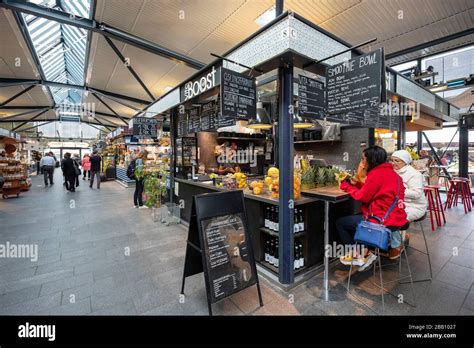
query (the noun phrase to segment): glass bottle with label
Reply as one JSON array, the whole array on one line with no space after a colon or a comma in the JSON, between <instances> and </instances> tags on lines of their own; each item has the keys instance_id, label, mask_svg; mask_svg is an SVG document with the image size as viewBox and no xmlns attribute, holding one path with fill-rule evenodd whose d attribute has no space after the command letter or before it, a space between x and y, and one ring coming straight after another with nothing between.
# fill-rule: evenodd
<instances>
[{"instance_id":1,"label":"glass bottle with label","mask_svg":"<svg viewBox=\"0 0 474 348\"><path fill-rule=\"evenodd\" d=\"M269 258L268 262L273 265L274 263L274 251L275 247L274 242L275 241L271 240L270 245L269 254Z\"/></svg>"},{"instance_id":2,"label":"glass bottle with label","mask_svg":"<svg viewBox=\"0 0 474 348\"><path fill-rule=\"evenodd\" d=\"M278 268L279 266L279 248L278 241L277 239L275 246L274 262L274 266Z\"/></svg>"},{"instance_id":3,"label":"glass bottle with label","mask_svg":"<svg viewBox=\"0 0 474 348\"><path fill-rule=\"evenodd\" d=\"M299 232L299 220L298 211L295 207L294 212L294 222L293 226L294 224L293 232L295 233Z\"/></svg>"},{"instance_id":4,"label":"glass bottle with label","mask_svg":"<svg viewBox=\"0 0 474 348\"><path fill-rule=\"evenodd\" d=\"M269 229L271 230L275 230L275 209L272 205L271 210L270 216Z\"/></svg>"},{"instance_id":5,"label":"glass bottle with label","mask_svg":"<svg viewBox=\"0 0 474 348\"><path fill-rule=\"evenodd\" d=\"M267 239L265 246L265 261L268 262L269 262L270 256L270 240Z\"/></svg>"},{"instance_id":6,"label":"glass bottle with label","mask_svg":"<svg viewBox=\"0 0 474 348\"><path fill-rule=\"evenodd\" d=\"M299 260L299 264L300 268L303 267L304 267L305 262L303 252L303 248L301 244L299 244L299 256L300 256Z\"/></svg>"},{"instance_id":7,"label":"glass bottle with label","mask_svg":"<svg viewBox=\"0 0 474 348\"><path fill-rule=\"evenodd\" d=\"M266 207L265 214L264 227L267 228L269 227L270 209L269 207Z\"/></svg>"},{"instance_id":8,"label":"glass bottle with label","mask_svg":"<svg viewBox=\"0 0 474 348\"><path fill-rule=\"evenodd\" d=\"M302 232L305 230L304 222L304 218L303 211L301 208L299 211L298 226L299 224L299 231Z\"/></svg>"},{"instance_id":9,"label":"glass bottle with label","mask_svg":"<svg viewBox=\"0 0 474 348\"><path fill-rule=\"evenodd\" d=\"M279 230L279 207L277 206L275 210L275 225L274 229L277 233Z\"/></svg>"},{"instance_id":10,"label":"glass bottle with label","mask_svg":"<svg viewBox=\"0 0 474 348\"><path fill-rule=\"evenodd\" d=\"M295 244L294 251L294 270L298 269L299 261L299 250L298 245Z\"/></svg>"}]
</instances>

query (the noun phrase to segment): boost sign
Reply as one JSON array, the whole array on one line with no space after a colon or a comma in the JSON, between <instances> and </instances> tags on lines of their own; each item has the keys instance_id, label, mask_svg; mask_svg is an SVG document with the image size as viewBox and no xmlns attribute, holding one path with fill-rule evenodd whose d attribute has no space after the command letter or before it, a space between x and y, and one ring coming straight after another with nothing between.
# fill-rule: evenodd
<instances>
[{"instance_id":1,"label":"boost sign","mask_svg":"<svg viewBox=\"0 0 474 348\"><path fill-rule=\"evenodd\" d=\"M184 84L181 88L181 100L186 101L195 97L218 85L220 82L220 69L217 69L213 66L210 72L207 73L196 79L190 81Z\"/></svg>"}]
</instances>

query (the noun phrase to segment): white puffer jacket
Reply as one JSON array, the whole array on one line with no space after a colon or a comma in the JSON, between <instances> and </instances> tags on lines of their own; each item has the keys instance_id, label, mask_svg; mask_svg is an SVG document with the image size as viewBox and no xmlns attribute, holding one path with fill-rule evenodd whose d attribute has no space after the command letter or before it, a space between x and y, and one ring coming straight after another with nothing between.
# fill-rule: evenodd
<instances>
[{"instance_id":1,"label":"white puffer jacket","mask_svg":"<svg viewBox=\"0 0 474 348\"><path fill-rule=\"evenodd\" d=\"M423 187L424 179L422 174L410 165L405 165L404 167L396 171L402 178L405 188L405 209L407 213L407 217L410 222L414 221L422 217L425 213L427 209L427 201L424 192Z\"/></svg>"}]
</instances>

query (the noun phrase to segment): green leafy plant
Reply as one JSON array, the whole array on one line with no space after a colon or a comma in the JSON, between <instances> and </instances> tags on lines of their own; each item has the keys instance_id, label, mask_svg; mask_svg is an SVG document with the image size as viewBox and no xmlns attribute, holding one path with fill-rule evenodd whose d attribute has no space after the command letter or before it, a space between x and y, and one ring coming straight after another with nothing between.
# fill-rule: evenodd
<instances>
[{"instance_id":1,"label":"green leafy plant","mask_svg":"<svg viewBox=\"0 0 474 348\"><path fill-rule=\"evenodd\" d=\"M136 166L134 174L135 174L136 179L138 179L139 180L144 178L145 176L144 166L142 165L138 165L140 166Z\"/></svg>"},{"instance_id":2,"label":"green leafy plant","mask_svg":"<svg viewBox=\"0 0 474 348\"><path fill-rule=\"evenodd\" d=\"M147 198L144 204L149 207L156 207L160 206L161 202L161 197L166 194L167 190L166 183L166 174L163 170L158 173L152 173L146 176L144 183L144 190L146 194Z\"/></svg>"}]
</instances>

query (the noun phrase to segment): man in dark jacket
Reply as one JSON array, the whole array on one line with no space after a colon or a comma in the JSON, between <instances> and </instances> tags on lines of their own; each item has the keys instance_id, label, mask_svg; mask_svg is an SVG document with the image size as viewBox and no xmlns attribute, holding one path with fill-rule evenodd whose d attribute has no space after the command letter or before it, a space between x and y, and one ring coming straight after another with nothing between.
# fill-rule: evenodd
<instances>
[{"instance_id":1,"label":"man in dark jacket","mask_svg":"<svg viewBox=\"0 0 474 348\"><path fill-rule=\"evenodd\" d=\"M94 150L91 157L90 156L91 169L91 173L90 188L94 187L93 186L94 181L94 177L97 176L97 189L100 189L100 174L101 162L101 158L98 154L98 150Z\"/></svg>"},{"instance_id":2,"label":"man in dark jacket","mask_svg":"<svg viewBox=\"0 0 474 348\"><path fill-rule=\"evenodd\" d=\"M62 161L62 165L63 173L65 177L66 181L66 189L70 191L71 192L75 192L76 172L75 167L75 163L71 158L71 154L69 153L65 153L64 160Z\"/></svg>"}]
</instances>

